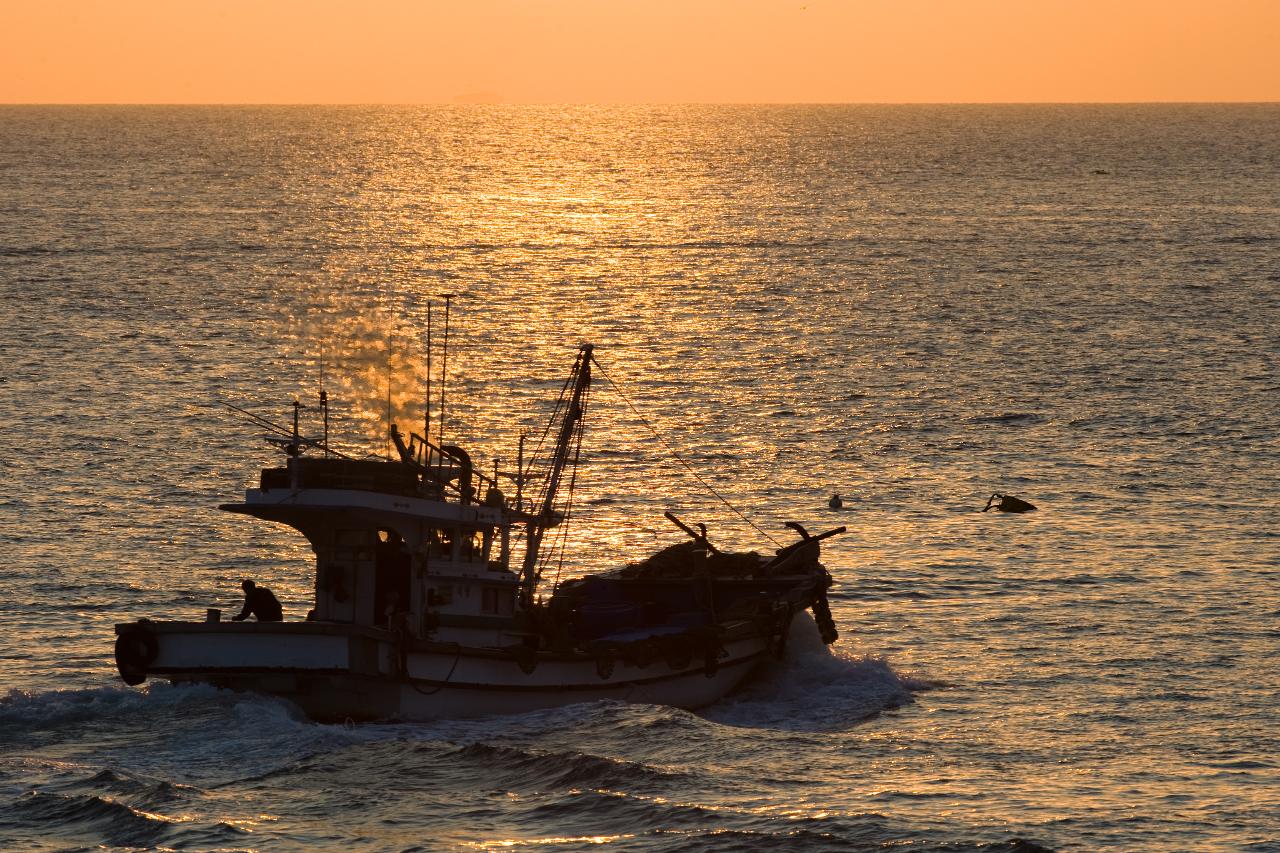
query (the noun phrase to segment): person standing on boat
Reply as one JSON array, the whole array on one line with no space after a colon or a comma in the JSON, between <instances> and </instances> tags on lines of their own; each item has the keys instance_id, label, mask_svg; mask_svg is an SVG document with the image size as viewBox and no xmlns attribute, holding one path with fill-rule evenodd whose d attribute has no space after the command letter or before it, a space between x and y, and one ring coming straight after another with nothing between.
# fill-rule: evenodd
<instances>
[{"instance_id":1,"label":"person standing on boat","mask_svg":"<svg viewBox=\"0 0 1280 853\"><path fill-rule=\"evenodd\" d=\"M269 588L257 586L254 581L246 579L241 583L245 594L245 602L241 613L234 617L232 621L242 621L252 614L261 622L275 622L283 620L281 604Z\"/></svg>"}]
</instances>

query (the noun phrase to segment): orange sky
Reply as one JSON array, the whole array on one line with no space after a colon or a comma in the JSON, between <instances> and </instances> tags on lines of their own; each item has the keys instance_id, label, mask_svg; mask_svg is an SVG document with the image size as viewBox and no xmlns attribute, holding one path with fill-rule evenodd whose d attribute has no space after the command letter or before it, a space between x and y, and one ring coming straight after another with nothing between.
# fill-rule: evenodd
<instances>
[{"instance_id":1,"label":"orange sky","mask_svg":"<svg viewBox=\"0 0 1280 853\"><path fill-rule=\"evenodd\" d=\"M0 0L0 103L427 103L496 98L508 102L779 102L1280 101L1280 0L620 0L62 0Z\"/></svg>"}]
</instances>

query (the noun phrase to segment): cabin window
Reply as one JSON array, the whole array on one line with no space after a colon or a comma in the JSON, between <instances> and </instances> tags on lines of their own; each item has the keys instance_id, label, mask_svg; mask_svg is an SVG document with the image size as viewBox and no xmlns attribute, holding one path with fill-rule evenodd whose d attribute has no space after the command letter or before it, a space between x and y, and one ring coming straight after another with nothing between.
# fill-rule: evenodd
<instances>
[{"instance_id":1,"label":"cabin window","mask_svg":"<svg viewBox=\"0 0 1280 853\"><path fill-rule=\"evenodd\" d=\"M461 559L468 561L483 559L484 549L484 537L480 530L464 532L461 541Z\"/></svg>"},{"instance_id":2,"label":"cabin window","mask_svg":"<svg viewBox=\"0 0 1280 853\"><path fill-rule=\"evenodd\" d=\"M452 558L452 547L454 539L453 530L437 529L429 529L426 534L423 541L423 550L428 560L447 560Z\"/></svg>"},{"instance_id":3,"label":"cabin window","mask_svg":"<svg viewBox=\"0 0 1280 853\"><path fill-rule=\"evenodd\" d=\"M490 614L499 614L499 590L491 587L486 587L482 589L481 613Z\"/></svg>"},{"instance_id":4,"label":"cabin window","mask_svg":"<svg viewBox=\"0 0 1280 853\"><path fill-rule=\"evenodd\" d=\"M428 589L428 606L443 606L451 604L453 599L453 589L451 584L442 584L436 587Z\"/></svg>"}]
</instances>

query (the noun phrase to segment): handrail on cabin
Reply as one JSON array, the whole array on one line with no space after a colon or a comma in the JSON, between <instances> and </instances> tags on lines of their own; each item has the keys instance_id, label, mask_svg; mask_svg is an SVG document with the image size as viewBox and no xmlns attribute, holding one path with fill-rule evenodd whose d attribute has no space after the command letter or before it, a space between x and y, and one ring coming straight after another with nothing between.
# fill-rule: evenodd
<instances>
[{"instance_id":1,"label":"handrail on cabin","mask_svg":"<svg viewBox=\"0 0 1280 853\"><path fill-rule=\"evenodd\" d=\"M472 485L473 481L478 481L478 485L490 489L498 489L497 481L476 468L469 456L462 448L450 445L439 445L414 432L410 432L407 446L397 427L393 423L391 432L393 441L403 461L416 467L425 475L442 487L456 492L464 505L475 500L477 486ZM456 478L449 476L454 467L460 469ZM457 486L452 482L457 479Z\"/></svg>"}]
</instances>

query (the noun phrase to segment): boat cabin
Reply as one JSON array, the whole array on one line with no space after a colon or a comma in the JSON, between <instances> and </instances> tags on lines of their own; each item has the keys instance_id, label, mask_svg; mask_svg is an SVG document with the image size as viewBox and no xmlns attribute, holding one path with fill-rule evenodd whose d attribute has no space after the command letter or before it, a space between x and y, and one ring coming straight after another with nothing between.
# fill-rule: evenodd
<instances>
[{"instance_id":1,"label":"boat cabin","mask_svg":"<svg viewBox=\"0 0 1280 853\"><path fill-rule=\"evenodd\" d=\"M483 505L464 499L447 500L441 483L404 462L293 457L283 467L263 469L257 489L247 489L244 503L222 505L224 509L286 524L305 535L316 555L315 606L308 619L404 631L415 637L498 644L511 641L504 636L515 610L519 586L518 574L510 569L510 514L500 493L491 488Z\"/></svg>"}]
</instances>

